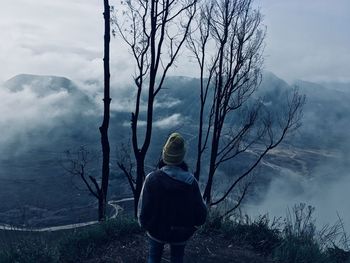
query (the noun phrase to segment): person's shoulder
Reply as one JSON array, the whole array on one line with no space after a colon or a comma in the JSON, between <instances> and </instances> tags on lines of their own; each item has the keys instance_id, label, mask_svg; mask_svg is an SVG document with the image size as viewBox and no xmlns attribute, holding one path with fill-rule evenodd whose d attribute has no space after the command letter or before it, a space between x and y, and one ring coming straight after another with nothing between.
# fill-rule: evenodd
<instances>
[{"instance_id":1,"label":"person's shoulder","mask_svg":"<svg viewBox=\"0 0 350 263\"><path fill-rule=\"evenodd\" d=\"M193 173L189 171L187 171L188 176L187 179L188 183L193 186L197 186L198 184L198 182Z\"/></svg>"},{"instance_id":2,"label":"person's shoulder","mask_svg":"<svg viewBox=\"0 0 350 263\"><path fill-rule=\"evenodd\" d=\"M197 188L199 188L199 184L197 178L195 178L195 177L192 173L193 178L192 185L191 183L192 187Z\"/></svg>"},{"instance_id":3,"label":"person's shoulder","mask_svg":"<svg viewBox=\"0 0 350 263\"><path fill-rule=\"evenodd\" d=\"M150 183L158 180L160 175L161 175L162 171L158 169L156 170L155 170L151 172L146 176L145 181L146 182Z\"/></svg>"}]
</instances>

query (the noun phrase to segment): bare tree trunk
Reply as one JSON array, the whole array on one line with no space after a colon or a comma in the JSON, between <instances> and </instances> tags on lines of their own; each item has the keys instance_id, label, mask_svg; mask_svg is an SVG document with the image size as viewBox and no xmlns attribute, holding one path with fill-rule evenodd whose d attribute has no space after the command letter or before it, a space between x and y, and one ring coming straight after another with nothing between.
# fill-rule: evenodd
<instances>
[{"instance_id":1,"label":"bare tree trunk","mask_svg":"<svg viewBox=\"0 0 350 263\"><path fill-rule=\"evenodd\" d=\"M197 57L200 65L200 89L201 87L200 96L200 103L199 124L198 132L197 153L196 168L194 173L194 177L199 181L199 179L201 171L201 165L202 155L205 149L207 141L207 137L205 139L203 143L204 114L204 110L206 105L206 102L208 91L211 76L209 79L206 87L204 90L204 63L205 55L203 52L201 61L198 55ZM203 44L203 49L202 49L204 52L205 45L206 43ZM209 136L208 135L209 131L208 130L206 136Z\"/></svg>"},{"instance_id":2,"label":"bare tree trunk","mask_svg":"<svg viewBox=\"0 0 350 263\"><path fill-rule=\"evenodd\" d=\"M89 154L85 147L81 147L76 153L68 151L66 152L67 158L64 165L63 164L65 170L73 175L79 176L89 191L98 201L98 220L102 221L106 219L107 195L108 191L109 175L110 171L109 167L110 161L110 148L108 136L108 131L110 116L110 104L111 100L110 95L110 68L109 64L110 42L110 11L109 0L104 0L104 26L105 30L104 37L104 97L104 106L103 122L99 129L101 135L102 157L102 179L100 185L94 176L88 176L85 170L89 160L88 156Z\"/></svg>"},{"instance_id":3,"label":"bare tree trunk","mask_svg":"<svg viewBox=\"0 0 350 263\"><path fill-rule=\"evenodd\" d=\"M206 149L208 141L211 128L211 119L212 115L207 119L207 116L205 114L205 110L207 106L207 100L212 78L216 63L217 63L217 58L212 60L212 64L206 77L208 79L205 79L204 73L206 69L206 58L207 60L206 51L207 45L210 40L210 27L211 15L213 4L211 2L208 6L204 5L201 10L200 14L196 20L198 29L200 33L199 41L195 36L189 35L188 40L189 48L194 54L199 66L200 70L200 102L199 119L198 136L197 149L196 168L194 174L195 178L199 181L202 165L202 158L203 154ZM206 132L204 132L205 125L204 124L204 120L208 120L208 123L206 128Z\"/></svg>"},{"instance_id":4,"label":"bare tree trunk","mask_svg":"<svg viewBox=\"0 0 350 263\"><path fill-rule=\"evenodd\" d=\"M128 18L133 18L127 23L123 23L128 20L118 22L117 16L114 20L117 30L122 38L129 46L135 60L137 67L137 71L134 79L137 89L135 108L131 118L132 146L136 163L136 176L135 181L132 175L124 169L124 173L128 179L134 195L134 208L135 216L137 213L137 207L145 177L145 159L151 143L153 122L154 102L157 95L162 88L166 77L169 70L172 66L189 33L191 23L196 11L197 0L175 0L155 1L127 1L122 5L127 8ZM142 142L139 141L140 131L138 126L140 107L142 102L141 98L141 94L147 92L148 96L147 101L146 131L142 131L144 138ZM124 167L120 161L118 167ZM178 32L173 31L174 27L178 29Z\"/></svg>"},{"instance_id":5,"label":"bare tree trunk","mask_svg":"<svg viewBox=\"0 0 350 263\"><path fill-rule=\"evenodd\" d=\"M104 0L104 17L105 23L104 46L104 100L104 111L103 122L100 128L102 151L103 155L102 170L101 195L102 195L99 199L99 221L104 220L106 216L106 207L108 187L109 178L110 148L108 136L108 131L110 115L110 100L111 102L110 93L110 77L109 56L110 34L110 8L108 0Z\"/></svg>"},{"instance_id":6,"label":"bare tree trunk","mask_svg":"<svg viewBox=\"0 0 350 263\"><path fill-rule=\"evenodd\" d=\"M103 196L100 196L98 200L98 217L99 221L103 221L105 217L105 212L104 201Z\"/></svg>"},{"instance_id":7,"label":"bare tree trunk","mask_svg":"<svg viewBox=\"0 0 350 263\"><path fill-rule=\"evenodd\" d=\"M213 103L214 110L214 118L213 133L210 158L208 179L207 183L203 197L207 204L211 204L211 191L213 182L213 178L216 168L216 163L218 152L220 140L221 133L221 129L222 125L220 123L222 116L220 116L222 101L223 74L223 68L224 54L223 54L225 46L227 39L227 29L225 32L223 39L220 44L220 48L218 70L218 83L215 89L215 93L214 95L216 99Z\"/></svg>"},{"instance_id":8,"label":"bare tree trunk","mask_svg":"<svg viewBox=\"0 0 350 263\"><path fill-rule=\"evenodd\" d=\"M203 196L203 198L208 205L211 203L211 194L212 190L213 178L215 173L216 167L216 161L219 143L219 141L215 139L213 139L212 142L210 158L209 169L208 178L207 182ZM213 136L215 136L215 131L214 134Z\"/></svg>"},{"instance_id":9,"label":"bare tree trunk","mask_svg":"<svg viewBox=\"0 0 350 263\"><path fill-rule=\"evenodd\" d=\"M137 209L143 184L144 178L145 178L144 165L144 154L143 156L139 156L137 159L136 174L137 172L136 181L136 185L134 195L134 214L136 218L137 216Z\"/></svg>"},{"instance_id":10,"label":"bare tree trunk","mask_svg":"<svg viewBox=\"0 0 350 263\"><path fill-rule=\"evenodd\" d=\"M248 176L255 168L266 154L283 140L286 134L293 131L299 127L304 97L299 95L297 91L293 92L291 100L287 102L285 108L288 112L281 112L278 116L279 121L274 121L270 114L260 111L261 104L257 102L256 106L249 106L248 100L258 87L261 81L262 55L265 32L261 25L262 16L258 10L252 10L252 0L214 0L210 2L205 2L201 10L201 15L197 21L198 34L194 33L189 39L189 45L197 60L201 73L201 103L199 111L199 122L197 152L197 159L195 177L199 180L203 154L206 149L207 141L210 146L208 150L210 158L208 166L208 176L203 197L208 205L216 205L225 200L233 190L237 191L242 181L248 180ZM247 170L240 175L232 175L234 179L232 183L218 200L212 200L213 184L217 170L223 163L230 161L252 148L255 144L263 148L262 152L257 152L258 158L249 164ZM240 205L248 189L249 182L242 192L231 212ZM205 68L208 80L206 89L203 89L203 72ZM213 93L210 103L206 103L206 97L209 86ZM203 135L204 118L209 121L206 131ZM243 122L230 123L233 115ZM248 114L238 110L244 105ZM211 45L217 47L215 50L210 50ZM210 109L209 113L203 109Z\"/></svg>"},{"instance_id":11,"label":"bare tree trunk","mask_svg":"<svg viewBox=\"0 0 350 263\"><path fill-rule=\"evenodd\" d=\"M202 152L203 154L202 149L203 125L203 119L204 105L201 101L199 122L198 135L197 151L197 155L196 168L194 173L194 177L199 181L200 174L201 170L201 166ZM202 94L203 94L202 90L201 93Z\"/></svg>"}]
</instances>

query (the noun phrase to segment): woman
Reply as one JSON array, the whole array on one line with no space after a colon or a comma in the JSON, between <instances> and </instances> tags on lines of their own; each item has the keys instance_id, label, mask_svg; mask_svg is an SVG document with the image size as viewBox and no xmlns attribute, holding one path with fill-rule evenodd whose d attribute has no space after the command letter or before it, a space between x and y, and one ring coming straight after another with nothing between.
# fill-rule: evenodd
<instances>
[{"instance_id":1,"label":"woman","mask_svg":"<svg viewBox=\"0 0 350 263\"><path fill-rule=\"evenodd\" d=\"M206 207L204 203L196 180L193 175L188 170L187 166L184 162L185 151L186 153L184 138L178 133L171 134L163 148L162 159L159 165L159 169L147 175L142 190L139 202L138 211L138 216L140 225L145 228L150 239L150 248L149 252L148 263L156 263L161 262L161 257L165 243L170 243L171 257L171 263L183 263L185 243L192 236L195 231L197 226L204 224L207 212Z\"/></svg>"}]
</instances>

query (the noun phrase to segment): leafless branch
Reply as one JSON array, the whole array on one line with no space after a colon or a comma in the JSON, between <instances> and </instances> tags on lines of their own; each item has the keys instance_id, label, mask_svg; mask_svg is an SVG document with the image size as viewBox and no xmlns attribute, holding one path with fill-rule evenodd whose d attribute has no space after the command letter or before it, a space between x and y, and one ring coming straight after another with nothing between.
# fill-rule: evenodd
<instances>
[{"instance_id":1,"label":"leafless branch","mask_svg":"<svg viewBox=\"0 0 350 263\"><path fill-rule=\"evenodd\" d=\"M89 151L87 150L85 146L81 146L78 150L73 152L70 150L65 151L65 159L61 161L61 164L64 170L68 173L74 176L78 176L83 182L91 194L97 198L98 200L99 196L98 194L99 192L99 188L97 188L95 192L87 180L87 178L86 169L90 161L91 160Z\"/></svg>"}]
</instances>

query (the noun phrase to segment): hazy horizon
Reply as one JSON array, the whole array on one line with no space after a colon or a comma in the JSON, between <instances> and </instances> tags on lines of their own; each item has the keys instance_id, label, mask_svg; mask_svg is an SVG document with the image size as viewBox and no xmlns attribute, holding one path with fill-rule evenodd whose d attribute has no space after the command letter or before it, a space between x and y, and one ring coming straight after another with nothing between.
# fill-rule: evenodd
<instances>
[{"instance_id":1,"label":"hazy horizon","mask_svg":"<svg viewBox=\"0 0 350 263\"><path fill-rule=\"evenodd\" d=\"M66 0L57 1L35 0L14 0L3 4L0 13L0 28L2 33L0 39L2 46L0 50L0 60L4 66L0 74L0 83L20 73L64 76L76 81L82 81L94 79L103 79L102 69L103 31L102 3L97 0L87 2L83 0L70 1ZM301 1L258 0L254 4L260 8L264 18L263 23L267 28L264 69L272 72L283 79L289 82L299 79L309 81L333 81L350 82L350 54L347 49L350 42L350 36L347 26L350 22L350 17L346 14L350 7L350 1L340 0L333 2L325 0L317 1ZM117 36L111 40L111 67L112 79L116 83L126 83L131 82L131 76L134 72L133 63L125 46ZM189 76L194 75L193 66L187 59L182 59L177 68L170 74ZM109 4L118 6L119 1L111 0Z\"/></svg>"},{"instance_id":2,"label":"hazy horizon","mask_svg":"<svg viewBox=\"0 0 350 263\"><path fill-rule=\"evenodd\" d=\"M263 69L274 74L284 81L272 79L271 90L266 91L272 99L278 96L276 90L286 82L290 84L297 80L311 81L304 86L310 89L302 130L309 134L306 140L299 134L307 149L286 147L284 155L275 154L275 160L266 161L265 166L271 166L283 176L272 178L264 197L249 210L252 214L270 212L272 216L284 212L287 206L302 201L315 205L322 223L333 223L337 216L336 212L343 216L346 227L350 230L350 215L347 206L349 179L349 158L350 140L346 133L349 129L350 68L349 35L350 16L346 13L350 8L350 1L340 0L333 2L325 0L316 1L306 0L285 1L277 0L256 0L255 6L260 7L267 30ZM103 60L103 6L101 1L72 0L12 0L3 4L0 13L1 46L0 57L3 67L0 73L0 124L5 131L0 139L0 147L5 145L17 154L23 148L56 147L49 144L60 142L64 138L68 148L85 137L98 142L98 128L102 106ZM117 36L111 40L111 107L114 130L113 147L120 142L116 131L129 132L133 90L125 88L131 81L134 70L133 61L125 45ZM155 118L154 128L160 130L163 135L174 128L192 129L193 142L196 136L195 123L196 110L192 101L185 101L195 94L187 91L176 97L169 89L164 97L156 98L155 109L162 113ZM50 174L50 162L58 163L42 154L41 163L31 159L29 167L20 159L14 171L7 165L8 173L2 171L3 178L14 176L25 178L27 170L39 177ZM73 92L61 84L61 80L31 79L21 82L23 89L16 93L9 89L3 88L2 83L19 74L27 74L65 77L72 81ZM187 57L183 55L170 75L197 77L195 68ZM312 92L321 87L312 83L330 82L348 83L344 88L326 85L328 89ZM158 147L164 141L160 135L151 142ZM316 148L308 140L313 139L320 148L316 155L310 151ZM16 179L10 178L7 183L20 187ZM334 154L334 147L341 152L341 157ZM110 0L110 5L115 5L120 1ZM315 166L309 170L305 169L306 164ZM338 88L349 92L335 93ZM6 165L10 157L4 154ZM273 99L265 104L273 106ZM140 126L145 124L144 119L140 119ZM62 142L60 150L67 146ZM27 179L27 186L33 182ZM113 167L116 174L120 171ZM298 154L307 159L303 160Z\"/></svg>"}]
</instances>

